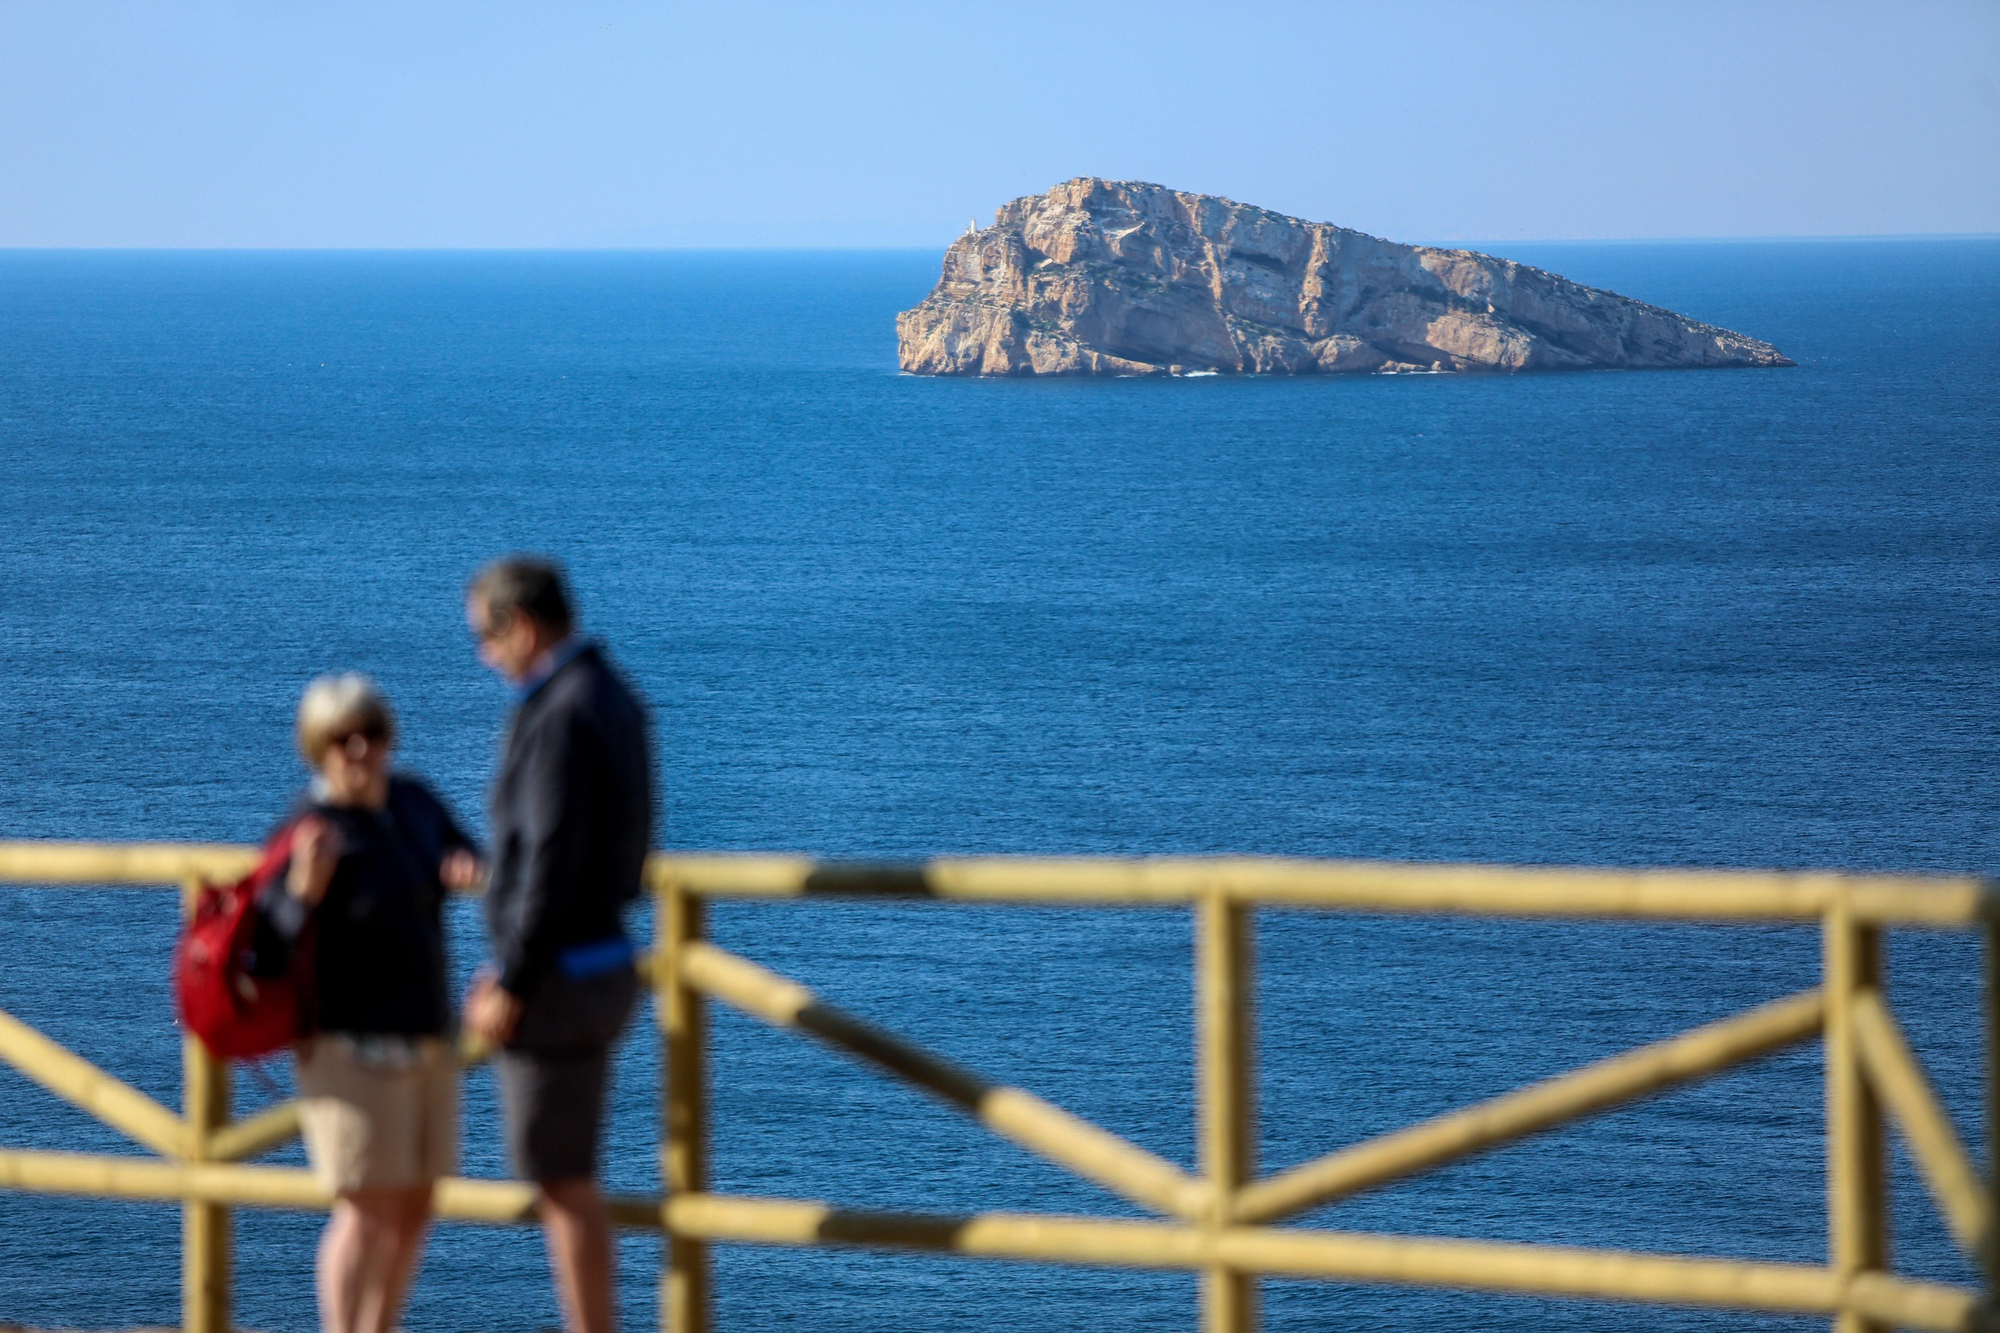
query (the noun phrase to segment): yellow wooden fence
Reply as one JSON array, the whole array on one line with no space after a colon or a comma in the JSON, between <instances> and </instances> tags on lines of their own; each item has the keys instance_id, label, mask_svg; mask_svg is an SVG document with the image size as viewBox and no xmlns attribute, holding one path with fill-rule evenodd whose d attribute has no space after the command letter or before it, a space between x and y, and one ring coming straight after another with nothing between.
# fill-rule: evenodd
<instances>
[{"instance_id":1,"label":"yellow wooden fence","mask_svg":"<svg viewBox=\"0 0 2000 1333\"><path fill-rule=\"evenodd\" d=\"M1996 1185L1979 1175L1898 1026L1882 991L1881 942L1886 927L1973 929L1984 933L1988 1161L1995 1160L2000 1077L1993 1041L2000 981L2000 896L1987 881L1957 878L1669 871L1606 871L1251 859L964 859L896 867L821 865L802 858L663 854L651 861L659 946L646 965L666 1048L661 1196L613 1198L618 1224L666 1232L661 1324L673 1333L704 1333L708 1325L708 1249L714 1242L879 1248L1041 1262L1194 1270L1204 1333L1246 1333L1257 1325L1257 1279L1263 1275L1830 1316L1837 1331L2000 1329L1994 1308ZM1818 922L1823 936L1823 984L1694 1030L1267 1175L1254 1162L1252 914L1260 908L1712 922ZM1198 1172L1193 1174L1022 1089L997 1084L822 1002L808 989L706 941L702 921L709 898L790 899L827 896L913 898L965 903L1148 904L1195 912ZM1273 1225L1309 1209L1708 1075L1818 1034L1826 1043L1828 1260L1822 1265L1373 1234ZM711 1000L811 1037L924 1090L1013 1143L1159 1215L1150 1221L1039 1214L920 1215L843 1210L815 1201L714 1194L707 1179L706 1007ZM0 1149L0 1188L182 1203L184 1330L223 1333L230 1327L230 1208L325 1209L331 1202L304 1170L242 1164L297 1134L290 1104L232 1123L226 1069L186 1041L184 1109L179 1115L1 1012L0 1059L156 1154L154 1159ZM242 874L255 852L237 847L0 842L0 884L183 885ZM1985 1291L1895 1276L1888 1263L1886 1131L1901 1132L1950 1232L1985 1277ZM443 1218L513 1224L534 1218L534 1189L512 1182L454 1179L440 1185L436 1207Z\"/></svg>"}]
</instances>

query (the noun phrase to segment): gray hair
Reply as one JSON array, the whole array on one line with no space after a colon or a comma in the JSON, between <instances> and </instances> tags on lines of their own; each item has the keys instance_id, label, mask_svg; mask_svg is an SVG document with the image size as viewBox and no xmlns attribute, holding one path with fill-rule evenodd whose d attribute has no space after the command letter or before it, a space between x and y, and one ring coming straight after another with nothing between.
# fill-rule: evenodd
<instances>
[{"instance_id":1,"label":"gray hair","mask_svg":"<svg viewBox=\"0 0 2000 1333\"><path fill-rule=\"evenodd\" d=\"M303 693L297 713L295 736L298 749L309 765L319 769L329 746L338 738L358 732L378 734L385 743L393 743L397 727L393 711L372 680L361 673L324 674L312 680Z\"/></svg>"},{"instance_id":2,"label":"gray hair","mask_svg":"<svg viewBox=\"0 0 2000 1333\"><path fill-rule=\"evenodd\" d=\"M572 601L561 565L547 558L533 555L514 555L497 560L484 567L467 586L468 598L475 600L498 631L516 615L524 615L560 638L573 629Z\"/></svg>"}]
</instances>

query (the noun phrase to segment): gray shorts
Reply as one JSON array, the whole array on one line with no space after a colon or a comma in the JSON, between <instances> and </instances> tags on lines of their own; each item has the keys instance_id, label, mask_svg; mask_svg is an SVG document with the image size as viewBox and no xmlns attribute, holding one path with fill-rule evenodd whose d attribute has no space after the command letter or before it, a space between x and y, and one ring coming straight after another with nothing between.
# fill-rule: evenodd
<instances>
[{"instance_id":1,"label":"gray shorts","mask_svg":"<svg viewBox=\"0 0 2000 1333\"><path fill-rule=\"evenodd\" d=\"M498 1054L496 1062L505 1116L510 1167L517 1178L536 1181L594 1178L613 1047L637 1000L638 980L630 966L580 981L551 975L529 997L512 1041Z\"/></svg>"}]
</instances>

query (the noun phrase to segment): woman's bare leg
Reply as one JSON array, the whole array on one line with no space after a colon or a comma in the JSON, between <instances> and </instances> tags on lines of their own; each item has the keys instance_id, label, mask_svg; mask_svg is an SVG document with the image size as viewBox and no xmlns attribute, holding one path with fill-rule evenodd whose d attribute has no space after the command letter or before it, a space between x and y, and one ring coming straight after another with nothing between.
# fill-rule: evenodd
<instances>
[{"instance_id":1,"label":"woman's bare leg","mask_svg":"<svg viewBox=\"0 0 2000 1333\"><path fill-rule=\"evenodd\" d=\"M323 1333L356 1333L356 1317L360 1300L366 1238L362 1214L344 1194L336 1199L318 1248L316 1267L316 1285Z\"/></svg>"},{"instance_id":2,"label":"woman's bare leg","mask_svg":"<svg viewBox=\"0 0 2000 1333\"><path fill-rule=\"evenodd\" d=\"M391 1333L405 1305L408 1293L419 1265L430 1222L433 1188L426 1184L397 1192L394 1244L385 1280L381 1325L374 1333Z\"/></svg>"},{"instance_id":3,"label":"woman's bare leg","mask_svg":"<svg viewBox=\"0 0 2000 1333\"><path fill-rule=\"evenodd\" d=\"M410 1242L421 1237L421 1226L406 1229L405 1217L425 1215L430 1188L418 1190L398 1189L355 1191L338 1197L319 1250L318 1281L323 1333L389 1333L400 1308L402 1291L406 1289L415 1246L404 1239L406 1230L411 1231ZM412 1207L411 1195L421 1196L423 1207Z\"/></svg>"}]
</instances>

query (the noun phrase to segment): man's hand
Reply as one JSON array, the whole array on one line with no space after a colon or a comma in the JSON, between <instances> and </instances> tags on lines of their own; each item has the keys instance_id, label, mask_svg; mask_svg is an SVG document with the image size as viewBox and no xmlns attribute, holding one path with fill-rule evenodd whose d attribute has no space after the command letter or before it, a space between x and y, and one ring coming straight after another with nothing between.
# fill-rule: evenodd
<instances>
[{"instance_id":1,"label":"man's hand","mask_svg":"<svg viewBox=\"0 0 2000 1333\"><path fill-rule=\"evenodd\" d=\"M475 980L465 1005L465 1026L475 1037L497 1045L503 1045L510 1040L519 1021L523 1006L520 999L500 986L496 977L491 971L482 971Z\"/></svg>"},{"instance_id":2,"label":"man's hand","mask_svg":"<svg viewBox=\"0 0 2000 1333\"><path fill-rule=\"evenodd\" d=\"M449 890L462 893L478 886L482 871L478 858L470 851L464 848L456 848L444 855L439 868L440 882Z\"/></svg>"},{"instance_id":3,"label":"man's hand","mask_svg":"<svg viewBox=\"0 0 2000 1333\"><path fill-rule=\"evenodd\" d=\"M289 895L315 907L324 898L341 854L341 837L338 829L321 817L310 815L301 820L293 836L286 888Z\"/></svg>"}]
</instances>

